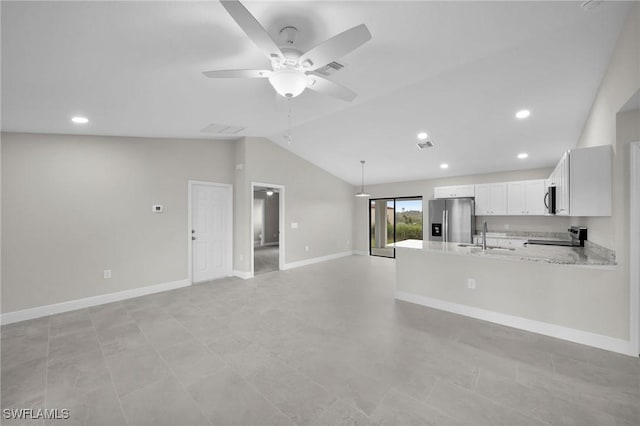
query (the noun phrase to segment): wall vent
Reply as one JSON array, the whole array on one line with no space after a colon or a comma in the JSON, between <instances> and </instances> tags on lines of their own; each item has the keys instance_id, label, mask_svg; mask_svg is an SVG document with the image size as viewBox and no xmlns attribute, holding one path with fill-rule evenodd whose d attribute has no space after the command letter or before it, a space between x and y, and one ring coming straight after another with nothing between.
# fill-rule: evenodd
<instances>
[{"instance_id":1,"label":"wall vent","mask_svg":"<svg viewBox=\"0 0 640 426\"><path fill-rule=\"evenodd\" d=\"M215 134L237 135L241 132L247 128L244 127L224 124L212 123L201 130L201 132Z\"/></svg>"},{"instance_id":2,"label":"wall vent","mask_svg":"<svg viewBox=\"0 0 640 426\"><path fill-rule=\"evenodd\" d=\"M329 76L340 70L345 67L346 64L335 61L333 61L328 64L314 71L315 72L322 75L327 76Z\"/></svg>"}]
</instances>

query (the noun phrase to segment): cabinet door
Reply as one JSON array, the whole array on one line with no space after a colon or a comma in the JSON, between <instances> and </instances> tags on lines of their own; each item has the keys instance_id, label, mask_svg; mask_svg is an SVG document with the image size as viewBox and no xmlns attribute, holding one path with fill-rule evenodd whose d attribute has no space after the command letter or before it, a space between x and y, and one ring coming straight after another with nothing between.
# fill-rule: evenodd
<instances>
[{"instance_id":1,"label":"cabinet door","mask_svg":"<svg viewBox=\"0 0 640 426\"><path fill-rule=\"evenodd\" d=\"M556 214L566 216L570 215L569 196L569 158L566 152L560 161L558 169L558 175L556 178L558 182L556 192L556 199L557 209Z\"/></svg>"},{"instance_id":2,"label":"cabinet door","mask_svg":"<svg viewBox=\"0 0 640 426\"><path fill-rule=\"evenodd\" d=\"M521 215L526 214L526 201L525 186L525 182L509 182L507 188L507 213L510 215Z\"/></svg>"},{"instance_id":3,"label":"cabinet door","mask_svg":"<svg viewBox=\"0 0 640 426\"><path fill-rule=\"evenodd\" d=\"M491 200L490 199L490 185L488 184L475 185L475 208L476 214L481 216L490 215Z\"/></svg>"},{"instance_id":4,"label":"cabinet door","mask_svg":"<svg viewBox=\"0 0 640 426\"><path fill-rule=\"evenodd\" d=\"M507 215L507 183L497 183L495 184L490 184L491 215Z\"/></svg>"},{"instance_id":5,"label":"cabinet door","mask_svg":"<svg viewBox=\"0 0 640 426\"><path fill-rule=\"evenodd\" d=\"M524 211L529 215L544 215L545 213L544 197L545 193L545 181L543 180L525 181L524 188Z\"/></svg>"}]
</instances>

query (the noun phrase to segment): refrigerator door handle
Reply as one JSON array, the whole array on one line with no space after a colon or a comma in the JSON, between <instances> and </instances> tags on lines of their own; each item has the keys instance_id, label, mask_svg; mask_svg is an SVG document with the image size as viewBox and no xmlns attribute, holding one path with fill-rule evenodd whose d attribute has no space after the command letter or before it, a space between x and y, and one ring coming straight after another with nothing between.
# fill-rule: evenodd
<instances>
[{"instance_id":1,"label":"refrigerator door handle","mask_svg":"<svg viewBox=\"0 0 640 426\"><path fill-rule=\"evenodd\" d=\"M443 242L446 242L446 210L443 210L442 213L442 229L443 234L442 239Z\"/></svg>"},{"instance_id":2,"label":"refrigerator door handle","mask_svg":"<svg viewBox=\"0 0 640 426\"><path fill-rule=\"evenodd\" d=\"M444 229L444 242L448 242L448 231L449 227L448 224L449 214L448 210L446 210L443 212L445 216Z\"/></svg>"}]
</instances>

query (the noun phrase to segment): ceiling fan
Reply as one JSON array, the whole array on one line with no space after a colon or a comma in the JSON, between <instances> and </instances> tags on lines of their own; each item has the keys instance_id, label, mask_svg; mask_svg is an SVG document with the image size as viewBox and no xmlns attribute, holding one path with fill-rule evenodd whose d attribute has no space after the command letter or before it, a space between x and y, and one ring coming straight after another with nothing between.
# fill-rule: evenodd
<instances>
[{"instance_id":1,"label":"ceiling fan","mask_svg":"<svg viewBox=\"0 0 640 426\"><path fill-rule=\"evenodd\" d=\"M285 46L279 47L267 32L249 11L237 0L221 0L222 5L246 34L270 60L272 69L216 70L202 73L209 78L267 78L277 93L287 98L292 98L301 94L306 88L347 101L352 101L357 96L354 92L347 88L320 75L316 71L340 57L354 50L371 39L371 35L366 25L362 24L345 31L316 46L304 53L292 47L298 30L294 27L290 26L282 28L280 33L284 40Z\"/></svg>"}]
</instances>

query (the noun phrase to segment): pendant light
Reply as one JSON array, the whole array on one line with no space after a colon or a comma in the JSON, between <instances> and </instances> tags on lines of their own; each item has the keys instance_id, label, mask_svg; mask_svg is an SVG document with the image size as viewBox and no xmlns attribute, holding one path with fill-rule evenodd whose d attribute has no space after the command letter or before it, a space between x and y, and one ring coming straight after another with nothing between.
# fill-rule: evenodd
<instances>
[{"instance_id":1,"label":"pendant light","mask_svg":"<svg viewBox=\"0 0 640 426\"><path fill-rule=\"evenodd\" d=\"M362 160L359 162L361 163L362 171L362 182L360 192L354 195L357 197L370 197L370 194L365 192L364 189L364 168L365 162L366 161Z\"/></svg>"}]
</instances>

